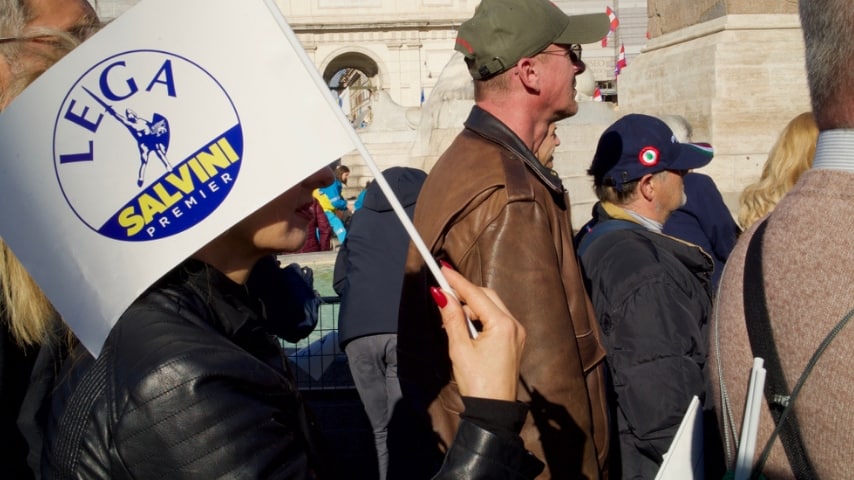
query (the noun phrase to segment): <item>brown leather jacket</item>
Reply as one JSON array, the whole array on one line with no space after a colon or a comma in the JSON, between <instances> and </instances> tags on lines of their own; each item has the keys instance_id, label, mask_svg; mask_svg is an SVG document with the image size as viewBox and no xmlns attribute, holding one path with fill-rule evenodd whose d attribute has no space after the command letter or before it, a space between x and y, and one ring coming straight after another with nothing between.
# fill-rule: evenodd
<instances>
[{"instance_id":1,"label":"brown leather jacket","mask_svg":"<svg viewBox=\"0 0 854 480\"><path fill-rule=\"evenodd\" d=\"M527 344L522 359L519 400L530 404L530 413L521 434L527 448L548 465L541 478L606 478L608 431L603 363L605 356L591 304L585 291L573 247L568 196L558 176L541 166L528 147L509 129L490 114L475 105L462 131L431 171L419 197L413 223L436 258L443 258L473 282L494 289L527 331ZM446 339L436 305L430 297L427 284L435 284L416 249L411 246L407 262L399 323L399 374L406 399L430 415L433 429L444 449L451 443L457 427L462 403L451 374Z\"/></svg>"}]
</instances>

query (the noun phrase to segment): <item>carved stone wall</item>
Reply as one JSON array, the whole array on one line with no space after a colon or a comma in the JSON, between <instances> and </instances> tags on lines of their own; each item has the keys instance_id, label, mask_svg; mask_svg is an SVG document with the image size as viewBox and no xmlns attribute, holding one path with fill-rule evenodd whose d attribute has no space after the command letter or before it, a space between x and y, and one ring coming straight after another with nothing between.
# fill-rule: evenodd
<instances>
[{"instance_id":1,"label":"carved stone wall","mask_svg":"<svg viewBox=\"0 0 854 480\"><path fill-rule=\"evenodd\" d=\"M758 177L768 152L780 131L793 116L810 109L804 64L803 41L797 14L728 14L651 39L641 54L624 70L619 79L620 113L675 114L684 116L693 126L694 140L710 142L715 148L715 159L703 170L714 177L731 210L736 210L739 192ZM656 1L657 5L679 3L672 1Z\"/></svg>"},{"instance_id":2,"label":"carved stone wall","mask_svg":"<svg viewBox=\"0 0 854 480\"><path fill-rule=\"evenodd\" d=\"M585 45L584 58L588 65L588 75L600 81L614 78L614 62L619 46L625 43L628 65L616 79L620 105L591 103L582 93L580 114L561 123L555 167L564 179L573 198L573 221L577 226L587 219L593 198L586 171L600 133L614 120L625 113L677 114L692 122L695 140L713 143L717 158L704 170L714 177L733 211L742 188L756 179L778 133L791 117L810 108L803 64L803 47L795 0L557 0L559 6L572 13L602 11L607 4L616 10L622 26L610 36L608 45ZM470 80L464 69L443 73L452 57L456 26L470 15L480 0L280 0L276 1L322 74L346 63L373 74L372 113L376 122L358 133L381 168L394 165L417 165L428 169L460 129L471 105ZM349 194L353 195L372 176L358 154L343 159L355 169ZM138 0L99 0L98 11L106 18L113 18ZM590 79L579 79L579 92L584 88ZM423 90L427 102L420 103ZM439 76L448 84L440 86Z\"/></svg>"},{"instance_id":3,"label":"carved stone wall","mask_svg":"<svg viewBox=\"0 0 854 480\"><path fill-rule=\"evenodd\" d=\"M748 14L797 14L797 2L793 0L648 0L649 30L650 37L653 38L685 28L729 15Z\"/></svg>"}]
</instances>

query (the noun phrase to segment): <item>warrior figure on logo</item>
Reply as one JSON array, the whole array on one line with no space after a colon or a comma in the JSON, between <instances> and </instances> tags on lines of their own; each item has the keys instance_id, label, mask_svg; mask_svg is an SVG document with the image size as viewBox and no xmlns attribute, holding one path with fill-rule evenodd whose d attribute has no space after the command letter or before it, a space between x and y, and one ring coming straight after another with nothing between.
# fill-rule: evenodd
<instances>
[{"instance_id":1,"label":"warrior figure on logo","mask_svg":"<svg viewBox=\"0 0 854 480\"><path fill-rule=\"evenodd\" d=\"M168 148L170 139L170 132L168 120L160 114L154 113L150 121L139 116L129 108L125 110L125 115L118 114L113 107L104 101L87 88L82 88L109 113L127 128L137 141L140 154L140 167L137 181L137 185L141 187L144 181L145 170L151 153L157 156L170 173L173 168L165 155Z\"/></svg>"},{"instance_id":2,"label":"warrior figure on logo","mask_svg":"<svg viewBox=\"0 0 854 480\"><path fill-rule=\"evenodd\" d=\"M151 121L140 117L132 110L127 108L124 116L116 112L111 106L106 110L125 125L137 141L139 149L141 162L138 177L137 184L141 187L144 181L144 175L150 154L153 153L163 164L168 172L172 172L172 167L166 156L166 151L168 147L169 135L168 122L165 118L155 113Z\"/></svg>"}]
</instances>

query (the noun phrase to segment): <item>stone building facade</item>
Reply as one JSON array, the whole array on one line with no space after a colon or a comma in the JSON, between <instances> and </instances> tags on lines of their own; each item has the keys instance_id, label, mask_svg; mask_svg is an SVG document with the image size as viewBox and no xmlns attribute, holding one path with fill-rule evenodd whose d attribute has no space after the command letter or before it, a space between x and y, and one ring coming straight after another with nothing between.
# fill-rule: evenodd
<instances>
[{"instance_id":1,"label":"stone building facade","mask_svg":"<svg viewBox=\"0 0 854 480\"><path fill-rule=\"evenodd\" d=\"M573 199L573 223L579 225L587 219L594 198L586 172L600 132L625 113L674 114L683 116L692 124L695 140L713 143L717 158L704 170L713 176L734 210L740 190L755 179L778 132L790 118L809 107L803 63L803 49L795 2L772 0L566 0L554 2L568 13L603 12L607 6L615 11L621 25L602 43L584 45L584 58L590 69L579 80L580 114L562 121L558 132L563 142L556 152L555 168L562 175ZM325 80L342 94L342 105L379 168L404 164L428 169L458 131L472 103L470 80L453 48L457 26L471 15L480 0L275 0ZM347 195L355 195L371 176L362 158L353 153L342 160L354 170ZM99 13L107 20L120 14L138 0L98 0ZM616 95L616 102L593 102L591 96L596 85ZM628 66L617 76L614 65L621 45L625 50Z\"/></svg>"}]
</instances>

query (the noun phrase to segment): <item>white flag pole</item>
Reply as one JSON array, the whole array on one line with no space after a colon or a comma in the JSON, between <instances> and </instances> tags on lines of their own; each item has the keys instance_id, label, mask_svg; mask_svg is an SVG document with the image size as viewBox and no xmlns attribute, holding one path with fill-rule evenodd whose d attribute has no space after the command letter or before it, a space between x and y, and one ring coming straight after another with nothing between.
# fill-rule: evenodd
<instances>
[{"instance_id":1,"label":"white flag pole","mask_svg":"<svg viewBox=\"0 0 854 480\"><path fill-rule=\"evenodd\" d=\"M326 96L328 104L338 113L337 118L345 127L351 140L364 160L387 199L428 267L441 288L456 297L455 292L448 283L428 248L418 233L387 181L346 116L330 94ZM312 72L312 77L317 84L319 88L328 90L328 86L322 78L293 31L286 22L273 0L264 0L280 23L283 31L299 57L307 69ZM468 327L472 338L476 338L477 332L473 324L468 320Z\"/></svg>"}]
</instances>

